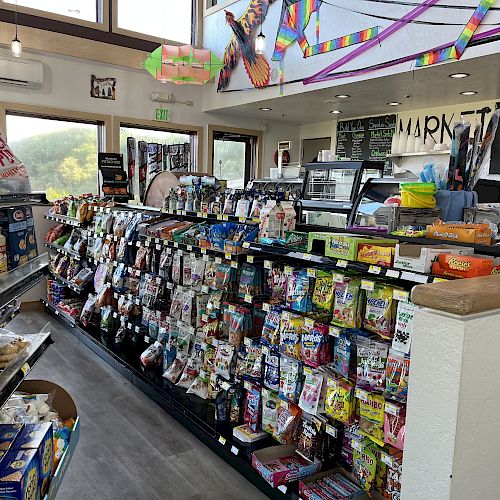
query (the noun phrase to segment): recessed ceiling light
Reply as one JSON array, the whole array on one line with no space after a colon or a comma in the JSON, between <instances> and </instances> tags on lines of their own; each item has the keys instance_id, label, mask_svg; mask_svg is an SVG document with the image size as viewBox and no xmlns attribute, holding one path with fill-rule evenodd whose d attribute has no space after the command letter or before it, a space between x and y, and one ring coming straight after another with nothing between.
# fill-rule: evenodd
<instances>
[{"instance_id":1,"label":"recessed ceiling light","mask_svg":"<svg viewBox=\"0 0 500 500\"><path fill-rule=\"evenodd\" d=\"M272 108L266 107L262 107L258 109L261 111L272 111Z\"/></svg>"},{"instance_id":2,"label":"recessed ceiling light","mask_svg":"<svg viewBox=\"0 0 500 500\"><path fill-rule=\"evenodd\" d=\"M333 110L329 112L331 113L329 114L340 114L343 112L339 110Z\"/></svg>"},{"instance_id":3,"label":"recessed ceiling light","mask_svg":"<svg viewBox=\"0 0 500 500\"><path fill-rule=\"evenodd\" d=\"M388 102L387 105L392 106L398 106L402 104L399 102Z\"/></svg>"},{"instance_id":4,"label":"recessed ceiling light","mask_svg":"<svg viewBox=\"0 0 500 500\"><path fill-rule=\"evenodd\" d=\"M479 92L475 91L463 91L465 92L461 92L460 94L466 96L470 96L475 95Z\"/></svg>"},{"instance_id":5,"label":"recessed ceiling light","mask_svg":"<svg viewBox=\"0 0 500 500\"><path fill-rule=\"evenodd\" d=\"M340 95L335 95L335 97L341 99L345 99L350 97L350 95L344 94L338 94Z\"/></svg>"},{"instance_id":6,"label":"recessed ceiling light","mask_svg":"<svg viewBox=\"0 0 500 500\"><path fill-rule=\"evenodd\" d=\"M459 79L466 78L470 76L470 74L466 73L454 73L449 75L450 78Z\"/></svg>"}]
</instances>

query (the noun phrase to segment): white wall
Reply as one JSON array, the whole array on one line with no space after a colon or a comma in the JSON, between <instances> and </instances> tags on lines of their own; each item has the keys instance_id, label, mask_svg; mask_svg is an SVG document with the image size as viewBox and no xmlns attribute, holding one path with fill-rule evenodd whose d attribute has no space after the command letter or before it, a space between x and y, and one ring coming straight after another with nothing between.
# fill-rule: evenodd
<instances>
[{"instance_id":1,"label":"white wall","mask_svg":"<svg viewBox=\"0 0 500 500\"><path fill-rule=\"evenodd\" d=\"M19 103L135 118L153 120L155 108L164 106L171 110L171 122L176 123L204 127L203 148L203 157L200 164L205 171L207 159L207 124L242 127L242 122L236 118L202 112L202 88L194 85L177 86L173 84L163 84L156 81L143 69L132 70L61 56L26 53L24 57L44 62L44 84L42 89L36 91L0 85L0 101ZM90 98L90 78L91 74L101 77L115 77L117 80L116 101ZM195 104L191 107L179 104L162 105L151 101L149 96L152 91L175 93L176 99L182 101L191 100ZM244 128L259 130L263 123L256 120L245 119ZM4 50L0 54L10 56L8 52Z\"/></svg>"}]
</instances>

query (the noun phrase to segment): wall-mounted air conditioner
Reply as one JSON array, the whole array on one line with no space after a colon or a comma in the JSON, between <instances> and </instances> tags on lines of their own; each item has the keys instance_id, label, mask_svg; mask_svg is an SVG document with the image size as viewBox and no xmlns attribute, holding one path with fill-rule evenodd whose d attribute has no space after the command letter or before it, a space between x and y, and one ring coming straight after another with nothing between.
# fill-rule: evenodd
<instances>
[{"instance_id":1,"label":"wall-mounted air conditioner","mask_svg":"<svg viewBox=\"0 0 500 500\"><path fill-rule=\"evenodd\" d=\"M40 61L25 59L19 59L0 57L0 85L7 85L27 88L32 89L40 89L43 84L43 65Z\"/></svg>"}]
</instances>

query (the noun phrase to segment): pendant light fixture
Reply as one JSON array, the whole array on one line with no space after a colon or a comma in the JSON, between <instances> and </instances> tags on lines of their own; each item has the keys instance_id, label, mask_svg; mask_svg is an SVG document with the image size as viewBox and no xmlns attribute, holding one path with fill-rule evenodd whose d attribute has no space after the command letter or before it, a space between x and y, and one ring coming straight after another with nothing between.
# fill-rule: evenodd
<instances>
[{"instance_id":1,"label":"pendant light fixture","mask_svg":"<svg viewBox=\"0 0 500 500\"><path fill-rule=\"evenodd\" d=\"M257 54L264 54L266 47L266 41L265 36L262 31L263 14L263 10L264 6L262 1L261 3L261 7L260 26L260 32L258 36L256 37L255 46L255 50Z\"/></svg>"},{"instance_id":2,"label":"pendant light fixture","mask_svg":"<svg viewBox=\"0 0 500 500\"><path fill-rule=\"evenodd\" d=\"M16 26L15 37L12 39L11 44L11 48L12 56L18 58L22 57L22 44L18 37L18 19L17 0L16 0L15 19L15 28Z\"/></svg>"}]
</instances>

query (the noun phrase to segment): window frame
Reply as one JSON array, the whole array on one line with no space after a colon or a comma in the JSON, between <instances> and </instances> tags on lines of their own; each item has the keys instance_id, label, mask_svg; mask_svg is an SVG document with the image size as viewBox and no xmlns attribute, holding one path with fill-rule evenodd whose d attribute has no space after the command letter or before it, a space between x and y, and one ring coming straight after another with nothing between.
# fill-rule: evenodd
<instances>
[{"instance_id":1,"label":"window frame","mask_svg":"<svg viewBox=\"0 0 500 500\"><path fill-rule=\"evenodd\" d=\"M203 2L203 17L206 17L216 13L217 12L221 10L225 9L229 6L238 2L240 0L218 0L218 1L217 5L211 7L207 7L207 0L202 0Z\"/></svg>"},{"instance_id":2,"label":"window frame","mask_svg":"<svg viewBox=\"0 0 500 500\"><path fill-rule=\"evenodd\" d=\"M152 42L156 42L159 44L166 44L180 46L187 45L184 43L165 39L137 31L129 30L118 27L118 0L106 0L111 2L111 22L110 31L113 33ZM202 18L199 13L203 12L201 4L204 0L191 0L192 4L192 24L195 28L191 35L191 41L187 43L188 44L196 45L202 42Z\"/></svg>"},{"instance_id":3,"label":"window frame","mask_svg":"<svg viewBox=\"0 0 500 500\"><path fill-rule=\"evenodd\" d=\"M203 127L164 122L126 117L113 116L113 141L115 151L120 152L120 128L125 127L155 131L178 133L188 133L194 136L193 139L195 143L193 163L195 160L196 168L195 172L203 173L201 167L203 155Z\"/></svg>"},{"instance_id":4,"label":"window frame","mask_svg":"<svg viewBox=\"0 0 500 500\"><path fill-rule=\"evenodd\" d=\"M40 9L36 9L31 7L17 6L17 13L34 16L74 25L86 27L108 32L110 27L110 0L96 0L100 5L101 12L100 17L97 22L83 20L73 17L54 13ZM2 0L0 0L0 10L16 11L16 5L7 3Z\"/></svg>"},{"instance_id":5,"label":"window frame","mask_svg":"<svg viewBox=\"0 0 500 500\"><path fill-rule=\"evenodd\" d=\"M263 131L252 129L244 129L208 124L208 140L207 163L207 171L209 175L213 175L214 170L213 166L214 156L214 141L218 133L224 133L239 134L252 137L255 139L255 158L254 165L250 165L248 175L249 173L249 181L254 175L254 178L261 178L263 169Z\"/></svg>"}]
</instances>

